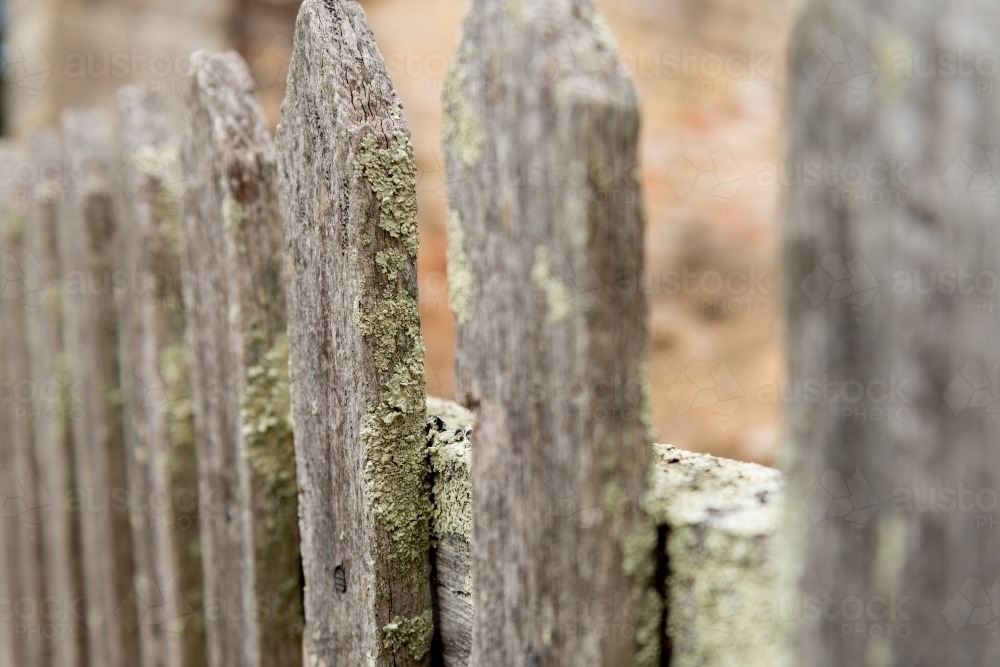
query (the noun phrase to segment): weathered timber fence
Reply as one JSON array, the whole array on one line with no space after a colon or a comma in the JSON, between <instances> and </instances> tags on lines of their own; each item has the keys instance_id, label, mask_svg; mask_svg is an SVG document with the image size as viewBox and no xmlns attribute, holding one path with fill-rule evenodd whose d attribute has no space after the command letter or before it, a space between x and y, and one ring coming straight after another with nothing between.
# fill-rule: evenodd
<instances>
[{"instance_id":1,"label":"weathered timber fence","mask_svg":"<svg viewBox=\"0 0 1000 667\"><path fill-rule=\"evenodd\" d=\"M791 161L890 162L893 155L916 166L910 201L861 205L824 186L790 188L787 239L791 377L907 381L920 418L911 422L845 420L825 402L789 406L792 464L789 489L778 471L652 444L645 372L645 307L643 292L613 289L625 276L642 285L643 202L636 165L637 101L604 22L589 2L473 0L444 89L444 144L449 186L449 278L456 325L458 404L426 397L417 295L416 174L407 121L359 4L344 0L306 0L300 12L281 124L272 144L246 64L235 54L194 54L183 130L161 97L134 87L119 92L116 135L97 110L67 110L59 132L34 136L26 151L0 143L2 173L33 164L35 182L0 181L0 325L2 518L0 531L0 667L109 666L229 667L650 665L915 664L926 654L945 664L993 664L998 647L955 626L988 623L984 610L996 605L997 542L964 517L896 512L876 491L910 486L996 488L1000 478L995 412L969 410L985 402L996 323L956 296L867 295L899 271L995 266L999 242L994 201L961 195L941 175L966 145L995 146L999 101L979 94L974 80L858 89L817 84L806 61L824 35L846 31L874 38L858 3L809 5L799 26L793 75ZM845 641L840 624L806 622L793 603L825 591L836 597L911 596L909 628L927 641L902 642L872 635ZM980 0L943 8L948 23L995 51L1000 13ZM891 2L877 9L913 43L928 44L939 15L908 13ZM20 611L56 596L72 607L57 621ZM854 299L816 299L824 279L852 282ZM915 125L924 129L908 143L892 132ZM943 568L915 548L935 549Z\"/></svg>"},{"instance_id":2,"label":"weathered timber fence","mask_svg":"<svg viewBox=\"0 0 1000 667\"><path fill-rule=\"evenodd\" d=\"M37 394L32 404L26 406L33 435L36 476L36 501L33 506L39 513L43 574L43 594L47 600L78 600L82 594L79 524L76 513L62 499L72 492L72 441L70 437L70 413L76 406L71 405L62 331L62 313L57 221L57 193L62 192L62 152L59 135L53 131L42 131L28 141L28 158L38 177L28 192L28 208L24 226L26 256L19 263L25 282L25 293L30 296L27 324L31 381ZM85 656L82 633L74 632L75 621L68 615L61 614L49 621L54 627L40 634L47 637L48 660L51 664L69 667L82 667Z\"/></svg>"},{"instance_id":3,"label":"weathered timber fence","mask_svg":"<svg viewBox=\"0 0 1000 667\"><path fill-rule=\"evenodd\" d=\"M290 411L284 286L281 277L281 231L274 150L246 63L235 53L215 54L197 53L192 57L191 88L182 157L187 176L181 210L185 264L184 296L189 307L187 325L200 477L209 494L201 504L201 532L209 664L242 667L301 664L302 590L296 482Z\"/></svg>"},{"instance_id":4,"label":"weathered timber fence","mask_svg":"<svg viewBox=\"0 0 1000 667\"><path fill-rule=\"evenodd\" d=\"M84 605L88 661L91 666L124 667L139 664L138 640L118 615L120 606L133 592L134 564L128 503L112 502L112 496L127 490L118 351L117 308L109 280L119 261L119 226L114 211L114 164L111 129L103 113L96 110L67 110L62 113L61 124L64 157L63 189L74 195L59 199L58 228L60 271L63 278L64 342L72 389L78 393L81 403L78 418L71 419L76 489L79 499ZM121 609L129 621L132 609Z\"/></svg>"},{"instance_id":5,"label":"weathered timber fence","mask_svg":"<svg viewBox=\"0 0 1000 667\"><path fill-rule=\"evenodd\" d=\"M431 603L428 523L430 510L424 437L425 421L423 347L417 303L417 235L415 170L408 126L360 6L352 2L307 0L300 11L281 124L277 135L289 300L289 334L306 586L307 650L311 664L427 665L434 630Z\"/></svg>"},{"instance_id":6,"label":"weathered timber fence","mask_svg":"<svg viewBox=\"0 0 1000 667\"><path fill-rule=\"evenodd\" d=\"M198 557L198 476L184 342L185 323L180 275L179 199L183 182L178 152L178 138L163 96L134 87L124 87L118 92L118 149L121 160L117 181L122 237L122 270L131 284L119 297L120 366L129 482L137 501L131 509L136 570L134 601L139 607L133 625L139 630L142 665L174 667L204 663L203 613L191 624L194 613L190 603L201 600L201 561Z\"/></svg>"},{"instance_id":7,"label":"weathered timber fence","mask_svg":"<svg viewBox=\"0 0 1000 667\"><path fill-rule=\"evenodd\" d=\"M996 636L997 580L1000 575L1000 543L995 532L976 524L975 500L957 496L964 487L995 501L1000 484L1000 439L996 419L997 319L992 301L970 282L997 273L1000 237L996 192L973 182L973 171L985 169L996 184L996 147L1000 137L1000 99L982 88L990 75L978 70L956 76L898 77L871 54L997 54L1000 50L1000 6L988 1L870 3L852 1L807 3L793 38L788 164L860 165L869 170L898 165L890 183L877 175L850 189L831 182L789 188L785 244L789 371L792 383L818 377L830 385L868 388L854 405L855 416L845 418L843 402L794 402L788 408L791 465L789 498L796 503L806 497L807 515L793 505L788 532L802 566L800 598L909 600L901 613L881 623L907 627L908 637L844 631L844 623L815 621L798 625L796 661L821 666L860 664L995 664L1000 657ZM823 50L849 44L855 77L846 82L824 68ZM930 496L932 504L917 512L905 505L906 493ZM899 276L917 276L917 289L900 288ZM934 281L957 275L953 289ZM889 417L889 409L908 411L908 418ZM948 511L950 488L955 511Z\"/></svg>"},{"instance_id":8,"label":"weathered timber fence","mask_svg":"<svg viewBox=\"0 0 1000 667\"><path fill-rule=\"evenodd\" d=\"M477 594L472 664L658 664L661 601L654 589L656 535L639 502L651 453L643 365L646 353L646 305L643 291L613 289L623 275L642 275L644 222L639 179L630 172L624 180L594 178L613 165L637 165L638 101L601 16L591 3L520 2L516 12L501 0L471 2L444 90L444 154L448 174L453 282L463 285L453 301L456 319L456 389L459 401L478 417L472 453L473 517L471 556ZM575 612L574 601L616 598L639 600L636 633L598 632L599 619ZM573 517L552 510L552 490L569 481L586 516ZM544 386L546 400L533 400L530 391ZM614 390L614 403L601 400Z\"/></svg>"},{"instance_id":9,"label":"weathered timber fence","mask_svg":"<svg viewBox=\"0 0 1000 667\"><path fill-rule=\"evenodd\" d=\"M35 472L30 421L19 412L26 406L15 401L5 401L0 419L0 454L5 462L2 475L3 495L2 520L9 578L9 593L16 598L41 599L42 587L41 553L39 549L40 517L33 510L39 506L34 484ZM0 355L4 369L4 377L12 388L30 381L26 327L30 295L26 293L23 271L5 282L0 308ZM6 274L11 273L11 264L25 258L24 223L26 203L17 188L6 188L0 197L0 243ZM30 618L23 624L26 631L13 639L14 658L27 664L37 664L44 659L45 649L37 618ZM8 143L0 144L0 164L9 174L24 158L20 150Z\"/></svg>"}]
</instances>

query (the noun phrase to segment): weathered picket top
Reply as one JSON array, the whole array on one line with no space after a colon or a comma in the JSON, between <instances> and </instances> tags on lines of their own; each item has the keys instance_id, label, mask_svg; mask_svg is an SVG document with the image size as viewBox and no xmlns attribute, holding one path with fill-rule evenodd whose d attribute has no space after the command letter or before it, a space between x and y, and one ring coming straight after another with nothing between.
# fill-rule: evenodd
<instances>
[{"instance_id":1,"label":"weathered picket top","mask_svg":"<svg viewBox=\"0 0 1000 667\"><path fill-rule=\"evenodd\" d=\"M456 394L478 417L472 454L473 516L471 551L477 593L472 650L474 664L658 664L661 602L654 588L656 534L640 503L650 456L648 389L643 370L647 344L645 295L641 290L619 291L612 287L624 276L639 276L643 268L643 204L638 172L638 100L601 15L591 2L476 0L470 2L443 94L443 144L448 181L452 284L460 285L453 303L456 322ZM638 598L641 619L633 636L599 630L601 622L591 615L574 618L576 601L613 600ZM552 509L552 490L572 484L588 514L572 518Z\"/></svg>"},{"instance_id":2,"label":"weathered picket top","mask_svg":"<svg viewBox=\"0 0 1000 667\"><path fill-rule=\"evenodd\" d=\"M935 2L807 2L792 43L788 164L860 165L869 175L861 184L824 183L789 187L784 256L788 301L787 340L791 383L817 379L858 396L845 418L844 402L798 402L788 405L790 460L788 533L802 564L800 597L846 601L822 618L798 625L796 662L817 665L998 664L997 620L1000 543L994 523L1000 478L1000 432L997 427L997 366L1000 331L994 294L1000 254L1000 219L997 207L997 145L1000 140L1000 96L995 94L996 72L982 66L1000 53L1000 4L986 0ZM915 56L932 76L898 69ZM846 600L863 601L872 609L858 619ZM897 609L875 603L894 599L907 601ZM912 277L915 290L898 280Z\"/></svg>"},{"instance_id":3,"label":"weathered picket top","mask_svg":"<svg viewBox=\"0 0 1000 667\"><path fill-rule=\"evenodd\" d=\"M368 664L382 667L427 664L434 630L431 602L428 522L431 509L426 479L423 345L417 303L417 234L415 168L407 123L360 5L342 0L306 0L300 10L281 121L277 135L281 204L285 227L285 276L288 284L293 410L303 532L302 551L306 590L306 648L310 665Z\"/></svg>"},{"instance_id":4,"label":"weathered picket top","mask_svg":"<svg viewBox=\"0 0 1000 667\"><path fill-rule=\"evenodd\" d=\"M78 600L82 596L80 541L78 515L68 501L73 491L73 456L69 421L79 407L76 393L71 389L63 344L61 285L58 254L57 201L68 195L62 184L62 151L58 132L46 130L33 135L28 142L28 157L35 180L24 184L30 191L24 229L26 257L20 268L25 281L25 290L31 297L27 322L28 355L34 389L34 403L29 407L33 435L37 490L36 507L40 508L43 591L46 600ZM46 618L47 656L54 666L81 667L85 656L81 619L69 612Z\"/></svg>"},{"instance_id":5,"label":"weathered picket top","mask_svg":"<svg viewBox=\"0 0 1000 667\"><path fill-rule=\"evenodd\" d=\"M132 595L134 568L129 508L120 495L127 489L118 356L118 319L111 274L119 265L119 231L114 209L115 197L113 143L109 121L100 110L73 109L62 112L61 128L65 166L62 187L70 195L58 199L58 244L63 291L63 337L71 380L81 399L79 418L71 419L75 476L79 505L88 660L91 666L126 667L140 663L137 636L127 628L133 610L121 604Z\"/></svg>"},{"instance_id":6,"label":"weathered picket top","mask_svg":"<svg viewBox=\"0 0 1000 667\"><path fill-rule=\"evenodd\" d=\"M190 603L201 600L202 563L198 555L198 478L184 337L185 322L181 289L179 199L183 183L178 152L178 135L163 96L129 85L117 94L119 167L116 180L122 249L121 269L128 284L119 299L120 364L126 450L130 486L135 499L132 521L135 568L134 596L125 603L137 606L132 628L139 632L142 665L151 667L202 664L205 658L204 630Z\"/></svg>"},{"instance_id":7,"label":"weathered picket top","mask_svg":"<svg viewBox=\"0 0 1000 667\"><path fill-rule=\"evenodd\" d=\"M181 206L185 301L188 305L187 338L201 485L201 541L209 664L215 667L256 667L260 665L299 665L302 660L302 586L294 454L289 404L288 343L285 331L285 298L281 275L281 231L274 150L246 63L235 53L216 54L194 53L182 154L186 182Z\"/></svg>"},{"instance_id":8,"label":"weathered picket top","mask_svg":"<svg viewBox=\"0 0 1000 667\"><path fill-rule=\"evenodd\" d=\"M25 328L32 296L27 290L23 267L29 264L24 242L25 192L12 184L0 193L0 250L2 254L3 284L0 296L0 356L5 384L3 401L0 405L0 483L3 495L0 519L7 566L0 575L7 578L5 594L17 599L40 600L42 595L43 575L41 566L40 531L43 516L39 515L30 413L30 370L28 360L28 345ZM16 623L12 646L15 660L34 665L42 660L46 649L38 617L28 617ZM0 164L5 174L13 175L25 160L23 153L9 142L0 143Z\"/></svg>"}]
</instances>

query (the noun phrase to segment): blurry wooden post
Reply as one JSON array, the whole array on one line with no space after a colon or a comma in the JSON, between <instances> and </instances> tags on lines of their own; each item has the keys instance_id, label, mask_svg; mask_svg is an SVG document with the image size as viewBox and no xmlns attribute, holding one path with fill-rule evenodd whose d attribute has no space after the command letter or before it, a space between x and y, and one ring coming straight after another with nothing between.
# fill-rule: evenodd
<instances>
[{"instance_id":1,"label":"blurry wooden post","mask_svg":"<svg viewBox=\"0 0 1000 667\"><path fill-rule=\"evenodd\" d=\"M302 591L294 452L290 410L285 304L281 275L281 232L274 150L248 68L237 53L193 55L187 121L182 156L187 181L182 203L187 329L202 487L202 540L209 661L213 667L292 666L302 665Z\"/></svg>"},{"instance_id":2,"label":"blurry wooden post","mask_svg":"<svg viewBox=\"0 0 1000 667\"><path fill-rule=\"evenodd\" d=\"M443 92L443 135L450 205L449 278L456 325L456 377L458 402L476 415L472 454L472 568L476 598L472 659L473 665L659 665L661 600L653 588L656 531L638 508L651 451L645 402L646 306L641 289L615 289L624 278L641 287L644 221L637 160L638 114L636 93L618 58L609 29L591 2L472 0ZM606 608L617 614L620 624L592 611Z\"/></svg>"},{"instance_id":3,"label":"blurry wooden post","mask_svg":"<svg viewBox=\"0 0 1000 667\"><path fill-rule=\"evenodd\" d=\"M988 665L1000 663L1000 646L995 639L1000 550L997 534L976 521L994 511L1000 482L1000 433L997 426L998 323L994 291L1000 250L1000 220L997 209L997 145L1000 140L1000 97L992 89L1000 43L1000 4L986 0L921 3L920 11L904 0L873 3L856 0L808 2L792 41L789 165L832 165L845 179L789 186L785 257L790 383L821 382L833 400L789 403L790 470L789 507L802 529L791 531L802 565L800 595L834 600L897 601L896 606L869 605L880 617L856 622L882 628L844 635L845 619L799 623L796 663L818 666L943 664ZM940 504L918 509L936 490ZM844 180L866 174L849 187ZM931 77L916 73L926 64Z\"/></svg>"},{"instance_id":4,"label":"blurry wooden post","mask_svg":"<svg viewBox=\"0 0 1000 667\"><path fill-rule=\"evenodd\" d=\"M45 598L62 602L57 614L46 619L46 636L51 663L60 667L79 667L85 657L84 618L76 616L84 607L72 603L81 599L82 593L78 514L67 502L73 489L72 448L70 421L80 408L79 395L68 380L63 343L62 312L62 290L59 265L57 223L57 201L68 195L62 184L62 156L59 133L47 129L34 135L29 140L29 158L34 174L25 227L25 242L29 260L23 268L28 292L33 295L28 323L28 355L35 392L33 430L40 501L47 506L41 529L42 562Z\"/></svg>"},{"instance_id":5,"label":"blurry wooden post","mask_svg":"<svg viewBox=\"0 0 1000 667\"><path fill-rule=\"evenodd\" d=\"M197 467L187 375L180 273L178 212L181 180L177 138L163 96L131 85L118 90L118 147L122 161L117 180L121 223L122 263L129 286L120 297L121 366L126 445L130 484L139 501L133 508L133 534L136 563L136 603L142 665L171 667L204 662L204 636L199 623L190 623L195 612L190 605L201 601L201 560L197 556L199 536L197 522Z\"/></svg>"},{"instance_id":6,"label":"blurry wooden post","mask_svg":"<svg viewBox=\"0 0 1000 667\"><path fill-rule=\"evenodd\" d=\"M137 637L127 628L135 616L127 601L132 600L133 564L119 382L117 315L112 274L118 267L118 230L113 203L113 180L112 137L105 115L96 109L73 109L62 112L61 121L65 170L63 188L65 192L58 205L58 236L61 273L63 277L64 339L72 383L81 399L79 418L71 420L77 497L70 501L78 505L80 514L88 661L92 667L130 667L139 664Z\"/></svg>"},{"instance_id":7,"label":"blurry wooden post","mask_svg":"<svg viewBox=\"0 0 1000 667\"><path fill-rule=\"evenodd\" d=\"M8 569L0 574L8 578L11 606L2 613L14 613L14 650L19 664L38 666L46 659L41 615L37 612L43 599L40 531L47 509L40 501L33 448L31 411L35 408L29 365L26 326L33 295L27 291L24 268L31 263L24 246L24 218L28 188L21 188L16 180L24 175L19 169L27 165L22 154L9 143L0 144L0 167L6 178L0 193L0 251L2 255L2 279L0 283L0 375L2 379L0 407L3 411L0 434L0 512L8 554Z\"/></svg>"},{"instance_id":8,"label":"blurry wooden post","mask_svg":"<svg viewBox=\"0 0 1000 667\"><path fill-rule=\"evenodd\" d=\"M286 97L277 138L285 235L285 269L289 294L289 335L292 352L293 404L302 515L308 654L310 665L429 665L433 627L430 584L429 502L424 434L426 414L423 351L417 302L417 234L415 168L408 126L360 5L342 0L307 0L300 9Z\"/></svg>"}]
</instances>

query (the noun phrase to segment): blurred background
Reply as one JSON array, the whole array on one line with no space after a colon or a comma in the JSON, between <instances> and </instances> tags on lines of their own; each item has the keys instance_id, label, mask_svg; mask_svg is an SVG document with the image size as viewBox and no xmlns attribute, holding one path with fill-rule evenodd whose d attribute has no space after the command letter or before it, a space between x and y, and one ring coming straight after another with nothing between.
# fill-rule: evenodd
<instances>
[{"instance_id":1,"label":"blurred background","mask_svg":"<svg viewBox=\"0 0 1000 667\"><path fill-rule=\"evenodd\" d=\"M659 440L682 448L774 465L781 453L781 386L785 373L781 348L783 313L778 239L783 208L783 121L786 73L786 48L799 0L597 0L618 42L624 65L631 71L641 99L642 127L640 152L648 216L646 289L650 308L650 372ZM115 90L127 82L158 88L180 109L185 94L188 57L195 49L237 49L251 66L272 127L278 122L299 0L3 0L3 134L16 138L53 123L64 106L97 105L111 109ZM418 167L421 246L419 260L421 311L427 356L428 394L453 397L453 325L448 303L445 224L447 204L440 146L440 97L446 69L464 11L465 0L365 0L363 5L410 122Z\"/></svg>"}]
</instances>

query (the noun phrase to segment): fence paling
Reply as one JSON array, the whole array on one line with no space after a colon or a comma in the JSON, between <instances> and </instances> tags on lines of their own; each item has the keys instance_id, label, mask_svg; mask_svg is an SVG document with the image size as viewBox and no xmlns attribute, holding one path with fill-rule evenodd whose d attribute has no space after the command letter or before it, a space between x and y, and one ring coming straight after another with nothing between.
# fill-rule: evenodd
<instances>
[{"instance_id":1,"label":"fence paling","mask_svg":"<svg viewBox=\"0 0 1000 667\"><path fill-rule=\"evenodd\" d=\"M1000 483L1000 437L996 423L997 317L988 300L945 288L927 295L896 291L898 275L921 275L923 283L954 271L995 272L1000 251L1000 227L997 223L995 149L1000 138L1000 97L984 93L981 75L948 75L944 68L918 78L902 75L879 54L996 54L1000 48L1000 5L982 0L927 3L922 12L913 13L913 3L897 0L875 4L852 0L809 4L792 39L789 164L906 165L897 193L885 193L883 184L867 181L850 190L832 183L789 187L784 246L788 317L787 338L790 378L811 378L863 388L855 402L789 403L790 515L800 520L788 528L797 541L802 568L801 595L860 601L907 599L905 607L833 623L800 623L796 644L798 664L843 665L878 660L887 664L994 664L1000 657L1000 643L971 619L973 604L986 604L998 574L1000 543L994 531L976 525L976 512L947 510L947 504L924 511L909 511L897 494L969 487L994 493ZM847 45L854 76L847 82L826 70L827 53ZM893 43L907 46L885 48L886 26L891 26ZM903 389L883 398L878 383ZM906 413L910 418L894 418L892 410Z\"/></svg>"},{"instance_id":2,"label":"fence paling","mask_svg":"<svg viewBox=\"0 0 1000 667\"><path fill-rule=\"evenodd\" d=\"M133 558L128 508L110 501L111 494L127 488L119 386L117 312L109 275L118 268L117 242L118 224L114 211L112 140L110 130L102 111L69 109L60 115L66 169L63 175L63 190L75 196L59 198L58 223L60 270L64 280L64 340L71 377L81 401L79 419L71 419L76 482L79 495L88 659L92 667L128 667L139 663L137 637L126 629L135 610L123 602L130 599L133 583Z\"/></svg>"},{"instance_id":3,"label":"fence paling","mask_svg":"<svg viewBox=\"0 0 1000 667\"><path fill-rule=\"evenodd\" d=\"M598 622L594 631L631 637L642 630L652 632L645 640L656 643L665 654L661 664L718 666L745 663L748 655L761 664L785 665L789 654L785 642L788 620L775 610L789 609L794 587L783 564L778 529L783 508L784 480L779 470L683 451L669 445L656 444L645 505L656 528L657 543L650 562L655 568L655 591L668 605L653 628L642 628L644 598L638 595L572 600L564 631L576 632L587 622ZM445 667L467 667L470 661L476 588L468 555L472 513L470 432L475 430L473 415L453 402L428 397L428 446L434 505L432 531L438 628L441 639L441 658ZM553 485L549 513L571 519L581 517L571 484ZM538 620L526 616L522 621L528 625Z\"/></svg>"},{"instance_id":4,"label":"fence paling","mask_svg":"<svg viewBox=\"0 0 1000 667\"><path fill-rule=\"evenodd\" d=\"M428 524L430 508L426 479L423 346L420 336L415 262L417 251L415 170L408 126L360 5L342 0L307 0L300 10L278 141L289 301L289 326L298 471L301 493L308 655L321 664L427 665L433 632L431 604Z\"/></svg>"},{"instance_id":5,"label":"fence paling","mask_svg":"<svg viewBox=\"0 0 1000 667\"><path fill-rule=\"evenodd\" d=\"M281 230L274 151L246 63L234 53L215 54L197 53L192 57L187 125L181 154L186 176L182 208L187 328L201 484L207 493L200 504L209 663L213 666L301 665L302 613L296 479L290 415L284 290L281 281Z\"/></svg>"},{"instance_id":6,"label":"fence paling","mask_svg":"<svg viewBox=\"0 0 1000 667\"><path fill-rule=\"evenodd\" d=\"M26 261L22 268L27 292L32 295L28 320L28 354L35 397L29 418L32 425L39 491L37 504L41 509L40 544L42 556L44 598L52 600L78 600L82 594L78 515L67 504L73 481L70 424L72 410L77 407L71 403L62 335L62 287L59 268L56 201L62 186L51 167L62 163L60 137L55 130L44 130L31 136L28 143L28 159L35 166L38 179L31 187L25 223ZM61 667L79 667L84 657L83 621L70 613L60 613L54 618L47 618L43 636L48 637L48 655L52 663Z\"/></svg>"},{"instance_id":7,"label":"fence paling","mask_svg":"<svg viewBox=\"0 0 1000 667\"><path fill-rule=\"evenodd\" d=\"M660 622L659 599L652 587L656 532L639 508L650 451L644 412L643 363L646 352L646 307L641 291L620 295L612 288L618 275L641 275L643 260L642 196L635 172L638 130L637 98L599 13L590 3L520 2L514 11L502 0L471 1L443 94L443 132L450 208L449 271L456 317L456 381L458 401L476 414L472 467L474 512L471 553L477 588L473 664L625 664L656 664L660 644L651 638ZM612 598L616 595L647 597L643 630L632 637L597 631L594 619L580 619L575 632L568 631L569 601ZM548 513L549 487L560 479L587 480L577 501L592 512L578 521ZM589 388L582 398L557 392L534 404L504 396L503 388L531 386L536 376L552 386ZM602 420L597 397L619 384L627 388ZM630 165L622 179L604 178L612 165Z\"/></svg>"},{"instance_id":8,"label":"fence paling","mask_svg":"<svg viewBox=\"0 0 1000 667\"><path fill-rule=\"evenodd\" d=\"M197 555L198 532L197 515L189 516L197 505L197 464L195 459L184 346L184 320L180 286L178 209L181 184L176 135L163 96L128 85L117 92L119 153L123 159L118 175L123 264L133 281L120 297L120 360L127 461L135 515L132 525L136 564L136 592L144 616L137 619L143 665L173 667L204 662L204 637L200 623L191 623L194 612L188 600L201 600L201 562Z\"/></svg>"},{"instance_id":9,"label":"fence paling","mask_svg":"<svg viewBox=\"0 0 1000 667\"><path fill-rule=\"evenodd\" d=\"M8 384L5 388L3 430L0 434L2 463L3 511L0 519L5 525L4 529L13 539L8 543L10 570L1 574L13 579L8 584L17 595L14 599L41 600L42 584L40 541L38 537L40 519L31 423L29 417L30 401L16 398L29 393L26 386L30 386L30 370L28 365L27 308L31 295L25 293L23 271L17 270L25 264L24 227L25 203L20 191L12 183L0 189L0 233L4 267L3 293L0 297L0 345L2 349L3 378ZM36 614L15 620L15 650L20 660L29 665L40 664L46 649L40 619ZM23 157L23 153L7 142L0 146L0 162L10 174Z\"/></svg>"}]
</instances>

